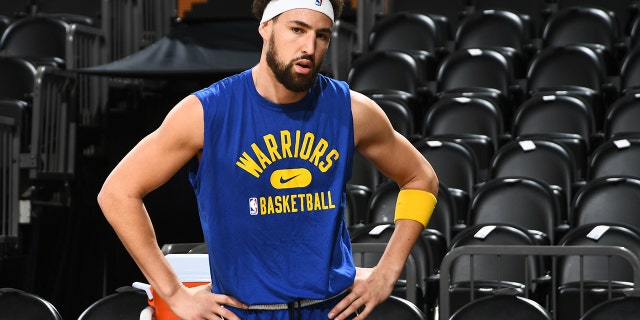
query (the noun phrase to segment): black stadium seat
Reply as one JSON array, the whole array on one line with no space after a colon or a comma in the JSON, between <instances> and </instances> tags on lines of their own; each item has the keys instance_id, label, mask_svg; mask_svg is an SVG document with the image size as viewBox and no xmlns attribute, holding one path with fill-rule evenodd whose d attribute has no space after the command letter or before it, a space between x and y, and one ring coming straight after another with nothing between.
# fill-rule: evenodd
<instances>
[{"instance_id":1,"label":"black stadium seat","mask_svg":"<svg viewBox=\"0 0 640 320\"><path fill-rule=\"evenodd\" d=\"M142 311L149 305L147 301L147 294L142 290L135 289L130 287L121 287L116 292L103 297L93 303L83 311L77 320L100 320L123 319L139 319Z\"/></svg>"},{"instance_id":2,"label":"black stadium seat","mask_svg":"<svg viewBox=\"0 0 640 320\"><path fill-rule=\"evenodd\" d=\"M559 307L556 314L557 319L577 320L591 307L611 298L621 297L633 289L633 269L627 261L617 256L582 256L572 255L561 257L557 260L557 303ZM623 246L637 256L640 252L640 234L638 229L613 223L600 223L598 224L587 224L575 227L571 230L560 240L559 245L564 246ZM612 315L606 319L615 319Z\"/></svg>"},{"instance_id":3,"label":"black stadium seat","mask_svg":"<svg viewBox=\"0 0 640 320\"><path fill-rule=\"evenodd\" d=\"M22 57L31 61L39 65L47 65L59 67L64 67L66 63L66 43L67 31L70 27L69 23L57 18L43 15L39 16L30 16L16 20L9 25L0 40L0 50L4 56Z\"/></svg>"},{"instance_id":4,"label":"black stadium seat","mask_svg":"<svg viewBox=\"0 0 640 320\"><path fill-rule=\"evenodd\" d=\"M532 282L545 273L543 260L536 257L529 257L525 259L521 257L505 256L498 259L493 256L483 255L459 257L451 264L449 286L450 310L452 314L473 299L490 295L493 289L511 288L519 295L533 297L537 295L538 287L532 286ZM517 226L500 223L501 224L484 224L469 226L456 234L452 240L449 251L462 246L485 245L499 245L503 246L516 245L523 245L532 246L537 245L535 239L523 228Z\"/></svg>"},{"instance_id":5,"label":"black stadium seat","mask_svg":"<svg viewBox=\"0 0 640 320\"><path fill-rule=\"evenodd\" d=\"M604 177L588 181L582 188L577 191L572 204L572 215L570 223L572 228L587 224L596 223L617 223L640 228L640 215L637 214L637 209L640 204L640 179L629 177Z\"/></svg>"},{"instance_id":6,"label":"black stadium seat","mask_svg":"<svg viewBox=\"0 0 640 320\"><path fill-rule=\"evenodd\" d=\"M481 319L504 320L511 320L516 314L518 318L530 320L552 320L552 315L540 303L528 298L504 294L494 294L492 295L480 298L468 303L451 316L450 320L470 320Z\"/></svg>"},{"instance_id":7,"label":"black stadium seat","mask_svg":"<svg viewBox=\"0 0 640 320\"><path fill-rule=\"evenodd\" d=\"M472 196L467 219L467 225L495 224L504 223L519 226L529 231L533 236L538 237L539 244L554 244L556 240L556 228L561 224L561 211L560 206L550 186L542 181L533 178L521 177L502 177L489 180L480 187Z\"/></svg>"},{"instance_id":8,"label":"black stadium seat","mask_svg":"<svg viewBox=\"0 0 640 320\"><path fill-rule=\"evenodd\" d=\"M0 320L32 319L45 320L62 320L62 317L55 306L50 302L38 295L21 290L12 288L0 288L0 311Z\"/></svg>"},{"instance_id":9,"label":"black stadium seat","mask_svg":"<svg viewBox=\"0 0 640 320\"><path fill-rule=\"evenodd\" d=\"M612 103L608 109L604 119L603 130L604 138L605 140L612 139L617 136L640 134L640 127L636 124L640 123L640 93L630 93L622 96Z\"/></svg>"},{"instance_id":10,"label":"black stadium seat","mask_svg":"<svg viewBox=\"0 0 640 320\"><path fill-rule=\"evenodd\" d=\"M534 49L530 36L528 32L530 27L525 19L519 15L510 11L504 10L480 10L471 13L464 17L455 34L455 49L484 48L497 50L507 57L513 67L514 76L517 78L524 78L526 71L526 67Z\"/></svg>"},{"instance_id":11,"label":"black stadium seat","mask_svg":"<svg viewBox=\"0 0 640 320\"><path fill-rule=\"evenodd\" d=\"M551 140L537 139L517 139L503 145L496 153L490 166L490 179L509 177L525 177L540 180L551 186L559 202L562 222L566 222L574 189L578 183L576 165L571 152L568 148Z\"/></svg>"}]
</instances>

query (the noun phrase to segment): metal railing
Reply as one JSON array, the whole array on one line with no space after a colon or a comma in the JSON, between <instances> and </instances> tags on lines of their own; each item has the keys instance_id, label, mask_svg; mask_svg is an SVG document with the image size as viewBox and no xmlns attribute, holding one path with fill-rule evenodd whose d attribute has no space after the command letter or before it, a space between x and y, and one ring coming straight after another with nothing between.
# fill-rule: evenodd
<instances>
[{"instance_id":1,"label":"metal railing","mask_svg":"<svg viewBox=\"0 0 640 320\"><path fill-rule=\"evenodd\" d=\"M176 18L177 5L175 0L102 0L102 26L106 39L108 51L107 56L107 61L114 61L134 53L158 40L170 31L172 18Z\"/></svg>"},{"instance_id":2,"label":"metal railing","mask_svg":"<svg viewBox=\"0 0 640 320\"><path fill-rule=\"evenodd\" d=\"M67 31L66 48L66 60L67 69L74 70L99 65L106 62L105 50L106 39L102 30L92 27L76 24L72 24ZM78 123L82 126L96 126L100 120L106 108L108 91L107 82L106 78L82 74L76 74L76 88L74 89L77 94L78 111Z\"/></svg>"},{"instance_id":3,"label":"metal railing","mask_svg":"<svg viewBox=\"0 0 640 320\"><path fill-rule=\"evenodd\" d=\"M554 257L561 256L607 256L610 260L612 256L617 256L627 260L630 264L633 270L633 276L634 290L640 289L640 258L624 247L606 246L529 246L507 245L503 246L499 245L471 245L469 246L464 246L453 249L445 256L441 264L439 290L439 320L448 320L450 317L450 306L449 293L450 270L455 260L462 256L491 255L498 257L503 256L550 256ZM556 289L557 287L556 278L552 273L551 278L551 311L557 310L556 301ZM581 288L581 304L583 301L583 288ZM583 267L581 258L581 271ZM611 282L613 279L607 279ZM611 283L608 288L611 289Z\"/></svg>"},{"instance_id":4,"label":"metal railing","mask_svg":"<svg viewBox=\"0 0 640 320\"><path fill-rule=\"evenodd\" d=\"M367 48L369 35L375 23L377 15L386 14L386 0L360 0L357 9L357 22L358 46L359 52L363 53L367 52Z\"/></svg>"},{"instance_id":5,"label":"metal railing","mask_svg":"<svg viewBox=\"0 0 640 320\"><path fill-rule=\"evenodd\" d=\"M0 247L5 243L15 241L18 235L19 209L19 177L20 135L19 118L4 115L0 109Z\"/></svg>"},{"instance_id":6,"label":"metal railing","mask_svg":"<svg viewBox=\"0 0 640 320\"><path fill-rule=\"evenodd\" d=\"M47 66L40 66L37 70L31 122L31 145L29 158L32 162L29 177L33 179L67 179L73 175L75 167L75 151L77 116L74 101L70 98L74 89L76 79L71 72Z\"/></svg>"}]
</instances>

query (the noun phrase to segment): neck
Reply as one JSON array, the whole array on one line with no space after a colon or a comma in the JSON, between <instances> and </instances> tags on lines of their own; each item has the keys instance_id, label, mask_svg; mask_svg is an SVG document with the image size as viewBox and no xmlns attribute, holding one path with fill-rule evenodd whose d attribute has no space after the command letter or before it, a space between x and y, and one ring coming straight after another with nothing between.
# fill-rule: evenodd
<instances>
[{"instance_id":1,"label":"neck","mask_svg":"<svg viewBox=\"0 0 640 320\"><path fill-rule=\"evenodd\" d=\"M261 62L253 68L252 73L253 82L259 94L263 97L271 102L278 104L287 104L296 102L302 99L306 94L306 92L294 92L284 87L275 77L272 71L265 62Z\"/></svg>"}]
</instances>

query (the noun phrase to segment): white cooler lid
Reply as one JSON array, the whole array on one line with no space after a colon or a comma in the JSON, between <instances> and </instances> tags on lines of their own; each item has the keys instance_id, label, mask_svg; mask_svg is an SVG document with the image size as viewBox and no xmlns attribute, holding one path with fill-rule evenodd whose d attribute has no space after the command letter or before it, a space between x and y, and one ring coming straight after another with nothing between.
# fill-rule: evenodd
<instances>
[{"instance_id":1,"label":"white cooler lid","mask_svg":"<svg viewBox=\"0 0 640 320\"><path fill-rule=\"evenodd\" d=\"M208 254L169 254L165 256L168 261L177 274L181 282L210 282L211 280Z\"/></svg>"}]
</instances>

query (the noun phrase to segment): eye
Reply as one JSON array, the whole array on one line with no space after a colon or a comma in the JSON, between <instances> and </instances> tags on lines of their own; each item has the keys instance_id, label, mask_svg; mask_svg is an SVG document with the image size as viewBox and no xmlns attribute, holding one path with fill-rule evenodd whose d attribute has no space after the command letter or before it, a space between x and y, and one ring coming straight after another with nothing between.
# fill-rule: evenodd
<instances>
[{"instance_id":1,"label":"eye","mask_svg":"<svg viewBox=\"0 0 640 320\"><path fill-rule=\"evenodd\" d=\"M292 27L291 29L293 33L297 33L296 34L304 32L303 31L303 29L298 27Z\"/></svg>"},{"instance_id":2,"label":"eye","mask_svg":"<svg viewBox=\"0 0 640 320\"><path fill-rule=\"evenodd\" d=\"M318 33L317 36L318 39L325 41L329 41L330 39L330 35L326 33Z\"/></svg>"}]
</instances>

